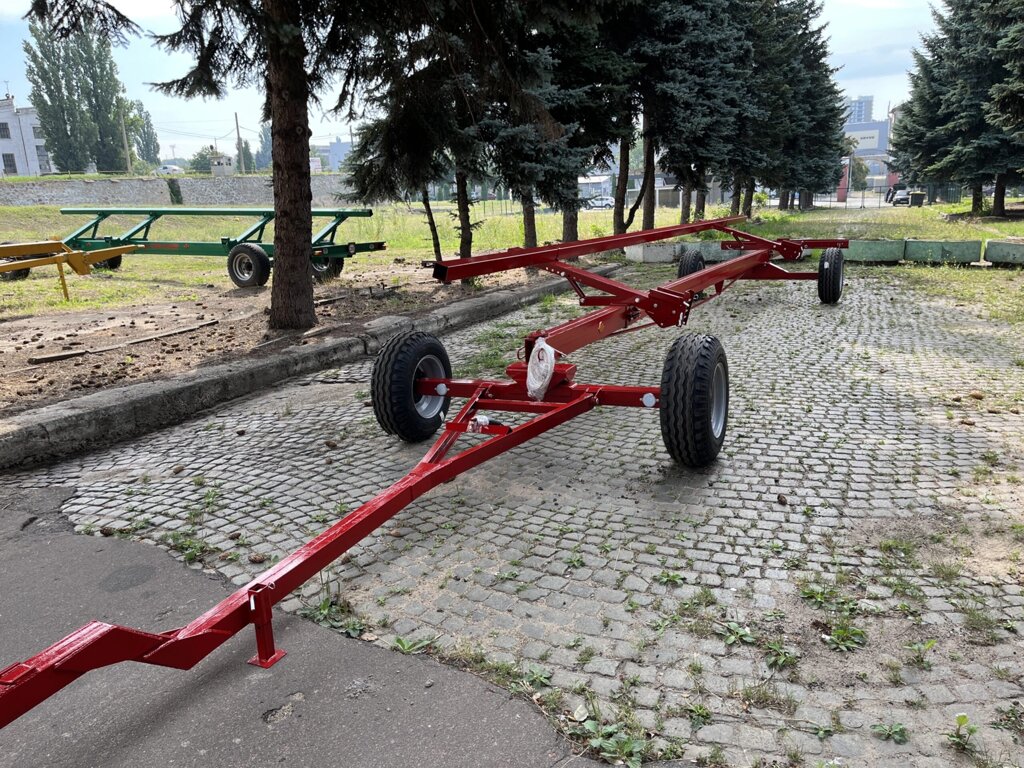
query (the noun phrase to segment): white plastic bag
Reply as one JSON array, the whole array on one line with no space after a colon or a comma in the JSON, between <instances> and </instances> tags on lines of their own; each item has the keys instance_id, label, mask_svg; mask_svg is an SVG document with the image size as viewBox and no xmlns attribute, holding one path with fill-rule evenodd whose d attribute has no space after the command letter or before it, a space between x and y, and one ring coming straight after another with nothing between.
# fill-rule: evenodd
<instances>
[{"instance_id":1,"label":"white plastic bag","mask_svg":"<svg viewBox=\"0 0 1024 768\"><path fill-rule=\"evenodd\" d=\"M556 359L556 351L545 342L544 338L539 338L535 343L528 362L526 384L528 393L531 398L538 401L543 400L552 378Z\"/></svg>"}]
</instances>

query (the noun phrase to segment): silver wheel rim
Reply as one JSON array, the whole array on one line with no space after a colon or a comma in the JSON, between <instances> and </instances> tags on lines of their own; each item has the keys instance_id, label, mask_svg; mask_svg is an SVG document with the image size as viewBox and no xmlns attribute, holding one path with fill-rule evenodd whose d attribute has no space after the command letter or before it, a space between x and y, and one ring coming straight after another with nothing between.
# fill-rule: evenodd
<instances>
[{"instance_id":1,"label":"silver wheel rim","mask_svg":"<svg viewBox=\"0 0 1024 768\"><path fill-rule=\"evenodd\" d=\"M844 287L845 277L845 272L843 263L837 259L836 261L836 265L839 271L839 292L841 293Z\"/></svg>"},{"instance_id":2,"label":"silver wheel rim","mask_svg":"<svg viewBox=\"0 0 1024 768\"><path fill-rule=\"evenodd\" d=\"M236 254L234 262L235 272L242 280L247 280L253 276L254 272L254 264L251 258L245 253Z\"/></svg>"},{"instance_id":3,"label":"silver wheel rim","mask_svg":"<svg viewBox=\"0 0 1024 768\"><path fill-rule=\"evenodd\" d=\"M314 256L311 260L312 268L315 273L325 273L330 269L331 263L329 259L320 259Z\"/></svg>"},{"instance_id":4,"label":"silver wheel rim","mask_svg":"<svg viewBox=\"0 0 1024 768\"><path fill-rule=\"evenodd\" d=\"M715 439L720 439L724 432L727 410L727 376L724 364L720 362L716 365L713 375L711 397L711 428Z\"/></svg>"},{"instance_id":5,"label":"silver wheel rim","mask_svg":"<svg viewBox=\"0 0 1024 768\"><path fill-rule=\"evenodd\" d=\"M418 414L425 419L432 419L440 413L444 405L444 397L440 395L419 394L414 391L414 405ZM418 362L414 375L414 386L416 381L426 378L446 378L444 366L439 358L433 355L427 355Z\"/></svg>"}]
</instances>

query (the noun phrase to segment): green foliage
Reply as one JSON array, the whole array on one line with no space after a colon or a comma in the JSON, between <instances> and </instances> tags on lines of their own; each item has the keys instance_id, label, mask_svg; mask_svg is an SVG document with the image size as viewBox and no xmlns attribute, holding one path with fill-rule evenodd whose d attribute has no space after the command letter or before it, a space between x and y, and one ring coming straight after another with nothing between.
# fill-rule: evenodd
<instances>
[{"instance_id":1,"label":"green foliage","mask_svg":"<svg viewBox=\"0 0 1024 768\"><path fill-rule=\"evenodd\" d=\"M99 171L124 171L127 167L121 131L121 119L130 124L133 107L124 97L124 87L120 80L112 57L110 40L89 26L65 39L59 39L47 28L32 21L29 26L31 40L23 42L26 59L26 76L31 85L30 100L38 112L48 148L58 168L64 171L83 171L90 162L95 162Z\"/></svg>"},{"instance_id":2,"label":"green foliage","mask_svg":"<svg viewBox=\"0 0 1024 768\"><path fill-rule=\"evenodd\" d=\"M795 666L799 660L799 656L786 648L781 640L765 642L766 662L770 669L783 669L790 666Z\"/></svg>"},{"instance_id":3,"label":"green foliage","mask_svg":"<svg viewBox=\"0 0 1024 768\"><path fill-rule=\"evenodd\" d=\"M414 655L423 653L430 649L437 638L423 638L413 641L397 635L392 642L392 649L397 651L405 655Z\"/></svg>"},{"instance_id":4,"label":"green foliage","mask_svg":"<svg viewBox=\"0 0 1024 768\"><path fill-rule=\"evenodd\" d=\"M756 642L756 639L746 626L742 626L735 622L730 621L719 625L714 631L721 636L726 645L732 645L737 643L752 644Z\"/></svg>"},{"instance_id":5,"label":"green foliage","mask_svg":"<svg viewBox=\"0 0 1024 768\"><path fill-rule=\"evenodd\" d=\"M831 633L821 636L827 646L833 650L844 652L849 652L857 650L865 645L867 641L866 633L861 629L852 625L846 620L839 620L831 629Z\"/></svg>"},{"instance_id":6,"label":"green foliage","mask_svg":"<svg viewBox=\"0 0 1024 768\"><path fill-rule=\"evenodd\" d=\"M906 731L906 727L901 723L895 722L890 724L879 723L871 725L871 730L883 740L891 740L897 744L903 744L907 742L909 738Z\"/></svg>"},{"instance_id":7,"label":"green foliage","mask_svg":"<svg viewBox=\"0 0 1024 768\"><path fill-rule=\"evenodd\" d=\"M930 670L932 665L926 656L934 647L936 643L936 639L930 639L923 642L917 642L903 646L905 650L911 651L910 664L924 670Z\"/></svg>"},{"instance_id":8,"label":"green foliage","mask_svg":"<svg viewBox=\"0 0 1024 768\"><path fill-rule=\"evenodd\" d=\"M970 722L968 715L960 713L955 716L955 726L953 730L944 734L946 736L948 744L957 751L970 753L975 750L975 746L972 742L972 738L976 734L978 727Z\"/></svg>"},{"instance_id":9,"label":"green foliage","mask_svg":"<svg viewBox=\"0 0 1024 768\"><path fill-rule=\"evenodd\" d=\"M587 746L607 762L617 765L624 765L630 768L639 768L649 747L647 740L630 735L622 723L603 724L594 718L588 718L583 723L570 727L570 735L585 742Z\"/></svg>"},{"instance_id":10,"label":"green foliage","mask_svg":"<svg viewBox=\"0 0 1024 768\"><path fill-rule=\"evenodd\" d=\"M212 168L211 159L213 148L212 146L204 146L195 153L189 162L190 170L197 173L210 173Z\"/></svg>"}]
</instances>

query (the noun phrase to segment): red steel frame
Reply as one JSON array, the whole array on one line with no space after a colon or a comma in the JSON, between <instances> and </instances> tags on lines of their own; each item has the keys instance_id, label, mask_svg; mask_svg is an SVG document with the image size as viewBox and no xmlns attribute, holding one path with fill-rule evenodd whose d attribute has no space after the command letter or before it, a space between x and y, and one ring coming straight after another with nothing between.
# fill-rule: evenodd
<instances>
[{"instance_id":1,"label":"red steel frame","mask_svg":"<svg viewBox=\"0 0 1024 768\"><path fill-rule=\"evenodd\" d=\"M435 444L408 475L184 627L156 634L94 620L33 657L0 670L0 727L5 726L88 671L128 660L188 670L249 624L255 627L257 653L249 662L267 668L285 655L274 643L271 608L408 505L434 487L597 406L659 407L659 387L615 386L574 383L576 366L560 361L543 400L533 401L526 392L526 362L515 362L507 368L508 381L421 379L414 384L419 394L445 394L467 400L455 417L447 422ZM527 336L524 351L527 356L541 336L562 357L594 341L629 330L644 317L660 327L684 325L692 309L719 295L737 280L816 280L817 272L789 272L769 262L775 252L787 260L798 259L804 248L847 247L847 240L766 240L730 228L740 218L728 218L559 245L511 250L496 254L432 263L435 277L445 282L533 265L568 279L583 306L602 307L577 319ZM721 247L744 251L738 257L644 292L567 263L565 259L707 230L719 230L734 237ZM531 418L515 427L476 418L481 411L504 411L532 414ZM480 432L487 438L453 455L448 455L461 433ZM585 294L583 287L602 292Z\"/></svg>"}]
</instances>

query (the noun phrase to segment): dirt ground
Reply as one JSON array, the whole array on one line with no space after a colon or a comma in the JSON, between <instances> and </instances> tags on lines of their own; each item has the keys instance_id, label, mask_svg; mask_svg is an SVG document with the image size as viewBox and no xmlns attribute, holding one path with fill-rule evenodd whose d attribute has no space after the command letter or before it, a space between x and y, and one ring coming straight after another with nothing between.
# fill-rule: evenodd
<instances>
[{"instance_id":1,"label":"dirt ground","mask_svg":"<svg viewBox=\"0 0 1024 768\"><path fill-rule=\"evenodd\" d=\"M322 343L334 336L351 336L360 333L363 323L382 315L424 312L465 298L551 279L547 272L528 275L523 269L480 278L472 285L443 285L432 278L429 269L399 257L372 270L344 274L340 279L314 287L318 326L307 333L268 330L271 285L242 289L211 284L197 288L197 300L185 303L170 298L110 309L96 309L32 316L0 317L0 417L105 388L168 377L197 368L260 355L273 354L293 346Z\"/></svg>"}]
</instances>

